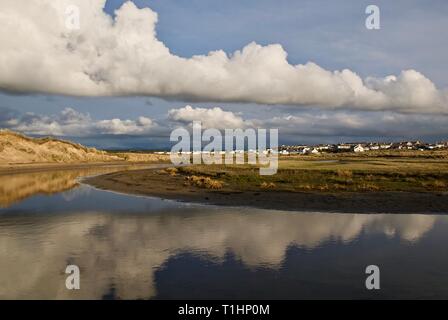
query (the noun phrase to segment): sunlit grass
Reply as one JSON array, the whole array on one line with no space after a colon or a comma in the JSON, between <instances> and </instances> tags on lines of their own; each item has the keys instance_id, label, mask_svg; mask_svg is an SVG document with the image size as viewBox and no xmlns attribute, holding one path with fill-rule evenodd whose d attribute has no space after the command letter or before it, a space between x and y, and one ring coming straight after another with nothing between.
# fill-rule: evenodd
<instances>
[{"instance_id":1,"label":"sunlit grass","mask_svg":"<svg viewBox=\"0 0 448 320\"><path fill-rule=\"evenodd\" d=\"M317 191L324 192L360 192L383 191L411 191L416 192L445 191L448 186L448 160L444 157L409 157L407 152L406 156L392 157L388 158L383 156L341 156L337 157L332 155L330 161L316 157L280 157L278 173L272 176L260 176L258 166L252 165L196 165L179 168L178 173L189 177L193 175L219 180L228 189L245 191L252 190L286 191L297 192Z\"/></svg>"}]
</instances>

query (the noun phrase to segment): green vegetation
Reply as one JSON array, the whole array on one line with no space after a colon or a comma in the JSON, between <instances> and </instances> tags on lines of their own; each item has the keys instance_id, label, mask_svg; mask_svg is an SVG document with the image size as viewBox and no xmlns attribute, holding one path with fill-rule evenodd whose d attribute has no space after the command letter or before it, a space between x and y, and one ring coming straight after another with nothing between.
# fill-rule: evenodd
<instances>
[{"instance_id":1,"label":"green vegetation","mask_svg":"<svg viewBox=\"0 0 448 320\"><path fill-rule=\"evenodd\" d=\"M352 154L342 155L335 154L322 156L288 156L280 158L278 174L271 176L260 176L258 166L246 165L196 165L178 168L175 174L185 176L187 180L194 176L201 177L203 182L206 177L221 184L223 188L231 190L250 191L261 191L265 190L274 191L309 192L315 191L326 192L356 192L389 191L436 192L446 191L448 186L448 152L433 153L419 152L391 152L385 153L356 155ZM191 185L197 185L194 181Z\"/></svg>"}]
</instances>

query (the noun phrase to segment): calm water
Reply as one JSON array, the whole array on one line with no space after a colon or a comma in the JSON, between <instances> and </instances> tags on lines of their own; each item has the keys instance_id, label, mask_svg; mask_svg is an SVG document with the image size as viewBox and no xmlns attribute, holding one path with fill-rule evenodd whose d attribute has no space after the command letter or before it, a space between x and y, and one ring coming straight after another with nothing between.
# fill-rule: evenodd
<instances>
[{"instance_id":1,"label":"calm water","mask_svg":"<svg viewBox=\"0 0 448 320\"><path fill-rule=\"evenodd\" d=\"M0 266L0 298L87 299L146 299L197 298L292 299L315 298L448 298L448 216L416 215L372 215L288 212L242 208L223 208L179 203L153 198L130 196L98 190L76 182L77 177L98 173L91 170L33 173L0 177ZM365 267L372 263L381 268L381 290L372 292L365 289ZM68 291L65 287L65 266L75 264L81 268L81 291Z\"/></svg>"}]
</instances>

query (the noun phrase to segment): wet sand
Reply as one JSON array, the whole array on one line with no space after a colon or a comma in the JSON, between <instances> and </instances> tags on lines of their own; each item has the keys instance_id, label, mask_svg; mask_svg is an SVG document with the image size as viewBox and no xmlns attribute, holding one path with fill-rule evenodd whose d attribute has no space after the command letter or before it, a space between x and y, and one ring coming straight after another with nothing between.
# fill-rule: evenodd
<instances>
[{"instance_id":1,"label":"wet sand","mask_svg":"<svg viewBox=\"0 0 448 320\"><path fill-rule=\"evenodd\" d=\"M314 192L290 192L269 190L251 191L232 190L224 188L219 190L209 190L187 185L184 185L184 176L180 175L174 176L163 174L156 170L147 169L122 172L117 172L85 179L84 182L100 189L108 190L131 194L144 195L189 202L228 206L241 206L294 211L305 211L357 213L382 213L407 214L411 213L426 214L448 214L448 192L426 192L422 193L400 192L372 192L354 193L344 192L336 193Z\"/></svg>"}]
</instances>

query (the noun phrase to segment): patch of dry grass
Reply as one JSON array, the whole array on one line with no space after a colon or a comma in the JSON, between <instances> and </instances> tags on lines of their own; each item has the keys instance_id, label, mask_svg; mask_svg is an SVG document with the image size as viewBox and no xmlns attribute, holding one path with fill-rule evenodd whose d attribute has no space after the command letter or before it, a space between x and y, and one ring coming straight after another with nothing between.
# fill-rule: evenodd
<instances>
[{"instance_id":1,"label":"patch of dry grass","mask_svg":"<svg viewBox=\"0 0 448 320\"><path fill-rule=\"evenodd\" d=\"M170 168L167 168L157 171L162 174L167 174L171 176L177 176L179 172L179 170L178 169L173 167L168 167Z\"/></svg>"},{"instance_id":2,"label":"patch of dry grass","mask_svg":"<svg viewBox=\"0 0 448 320\"><path fill-rule=\"evenodd\" d=\"M421 185L426 188L429 189L445 189L448 187L448 183L444 181L438 180L433 180L431 181L425 181L421 182Z\"/></svg>"},{"instance_id":3,"label":"patch of dry grass","mask_svg":"<svg viewBox=\"0 0 448 320\"><path fill-rule=\"evenodd\" d=\"M165 172L172 176L176 176L178 173L178 169L176 168L167 168L166 167Z\"/></svg>"},{"instance_id":4,"label":"patch of dry grass","mask_svg":"<svg viewBox=\"0 0 448 320\"><path fill-rule=\"evenodd\" d=\"M270 189L274 189L276 188L276 184L272 182L263 182L260 186L261 189L266 189L264 190Z\"/></svg>"},{"instance_id":5,"label":"patch of dry grass","mask_svg":"<svg viewBox=\"0 0 448 320\"><path fill-rule=\"evenodd\" d=\"M200 188L213 189L217 190L223 188L223 184L221 181L210 178L211 177L200 176L192 175L194 176L189 176L185 177L185 183L186 185L195 186Z\"/></svg>"},{"instance_id":6,"label":"patch of dry grass","mask_svg":"<svg viewBox=\"0 0 448 320\"><path fill-rule=\"evenodd\" d=\"M353 176L353 172L350 170L346 170L340 169L338 170L337 171L337 175L342 178L351 179Z\"/></svg>"}]
</instances>

